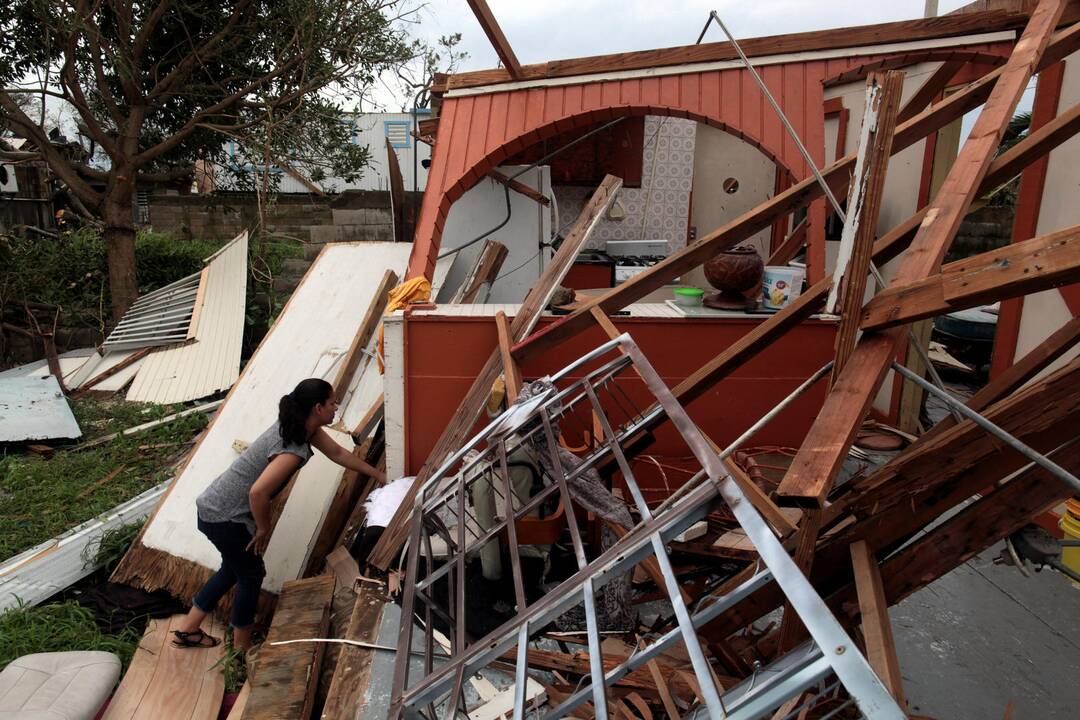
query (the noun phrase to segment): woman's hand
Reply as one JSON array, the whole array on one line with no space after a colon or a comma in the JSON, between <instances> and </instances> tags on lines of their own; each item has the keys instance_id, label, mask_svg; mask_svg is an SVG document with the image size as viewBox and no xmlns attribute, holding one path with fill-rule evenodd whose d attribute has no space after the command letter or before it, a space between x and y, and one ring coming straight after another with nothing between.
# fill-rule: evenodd
<instances>
[{"instance_id":1,"label":"woman's hand","mask_svg":"<svg viewBox=\"0 0 1080 720\"><path fill-rule=\"evenodd\" d=\"M245 549L259 556L263 555L266 549L270 538L270 533L258 530Z\"/></svg>"}]
</instances>

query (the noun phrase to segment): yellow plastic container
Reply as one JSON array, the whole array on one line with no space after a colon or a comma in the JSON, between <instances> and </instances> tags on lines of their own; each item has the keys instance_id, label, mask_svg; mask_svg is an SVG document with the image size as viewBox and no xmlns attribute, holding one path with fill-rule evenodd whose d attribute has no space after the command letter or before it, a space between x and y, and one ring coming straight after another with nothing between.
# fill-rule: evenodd
<instances>
[{"instance_id":1,"label":"yellow plastic container","mask_svg":"<svg viewBox=\"0 0 1080 720\"><path fill-rule=\"evenodd\" d=\"M1062 530L1066 540L1080 540L1080 502L1069 500L1066 509L1059 522L1059 526ZM1062 555L1062 563L1076 572L1080 573L1080 547L1063 548ZM1080 588L1080 583L1073 582Z\"/></svg>"}]
</instances>

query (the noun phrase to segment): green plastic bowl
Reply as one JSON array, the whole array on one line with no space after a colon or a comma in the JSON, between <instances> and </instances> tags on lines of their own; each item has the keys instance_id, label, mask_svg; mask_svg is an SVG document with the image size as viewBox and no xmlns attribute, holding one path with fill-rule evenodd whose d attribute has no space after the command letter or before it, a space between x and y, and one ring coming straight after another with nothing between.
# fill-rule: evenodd
<instances>
[{"instance_id":1,"label":"green plastic bowl","mask_svg":"<svg viewBox=\"0 0 1080 720\"><path fill-rule=\"evenodd\" d=\"M704 290L694 287L678 288L674 289L674 300L677 305L689 307L697 307L701 305L703 300Z\"/></svg>"}]
</instances>

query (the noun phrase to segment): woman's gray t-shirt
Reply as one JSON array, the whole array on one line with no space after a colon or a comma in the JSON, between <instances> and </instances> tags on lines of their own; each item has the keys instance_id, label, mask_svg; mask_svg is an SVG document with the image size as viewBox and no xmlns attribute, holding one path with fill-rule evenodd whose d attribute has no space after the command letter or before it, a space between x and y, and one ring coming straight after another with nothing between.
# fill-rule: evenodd
<instances>
[{"instance_id":1,"label":"woman's gray t-shirt","mask_svg":"<svg viewBox=\"0 0 1080 720\"><path fill-rule=\"evenodd\" d=\"M276 422L263 433L216 479L196 499L198 517L205 522L235 522L244 524L253 535L257 531L250 507L249 493L252 486L273 458L283 453L299 456L302 467L313 454L310 444L287 444L282 439L277 421Z\"/></svg>"}]
</instances>

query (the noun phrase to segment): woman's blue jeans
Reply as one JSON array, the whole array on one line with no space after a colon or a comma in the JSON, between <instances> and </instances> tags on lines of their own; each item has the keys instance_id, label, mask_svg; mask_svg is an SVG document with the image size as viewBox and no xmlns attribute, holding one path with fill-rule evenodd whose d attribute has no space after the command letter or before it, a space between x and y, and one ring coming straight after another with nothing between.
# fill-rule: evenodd
<instances>
[{"instance_id":1,"label":"woman's blue jeans","mask_svg":"<svg viewBox=\"0 0 1080 720\"><path fill-rule=\"evenodd\" d=\"M199 518L197 524L198 528L220 552L222 557L221 567L207 582L192 601L195 606L208 614L212 612L222 597L235 585L236 590L229 623L235 628L245 628L253 624L262 581L266 573L263 558L246 549L253 536L244 524L229 522L206 522Z\"/></svg>"}]
</instances>

